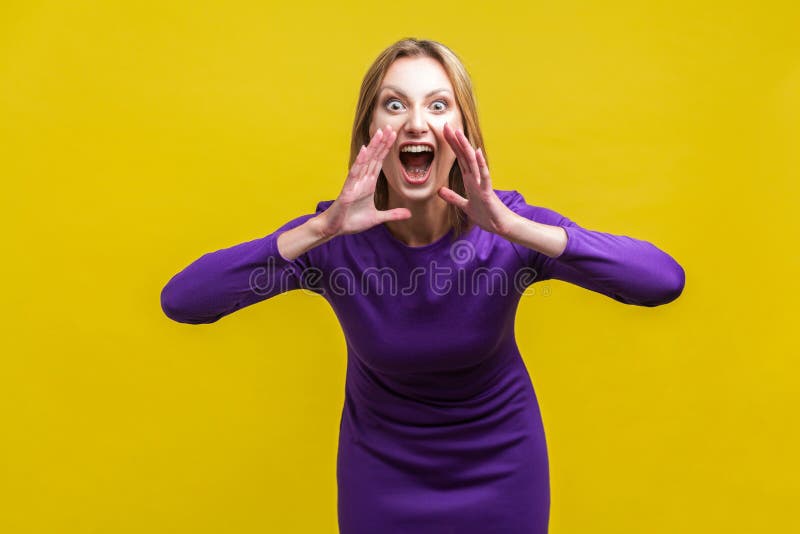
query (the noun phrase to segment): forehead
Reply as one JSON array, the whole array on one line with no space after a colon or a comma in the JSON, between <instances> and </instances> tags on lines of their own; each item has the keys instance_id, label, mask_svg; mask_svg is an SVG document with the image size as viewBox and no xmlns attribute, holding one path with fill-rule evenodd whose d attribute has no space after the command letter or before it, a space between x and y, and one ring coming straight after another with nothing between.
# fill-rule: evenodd
<instances>
[{"instance_id":1,"label":"forehead","mask_svg":"<svg viewBox=\"0 0 800 534\"><path fill-rule=\"evenodd\" d=\"M395 60L388 69L381 84L381 90L390 85L404 89L408 92L425 92L431 88L445 88L452 91L452 86L445 70L437 60L429 57L402 57Z\"/></svg>"}]
</instances>

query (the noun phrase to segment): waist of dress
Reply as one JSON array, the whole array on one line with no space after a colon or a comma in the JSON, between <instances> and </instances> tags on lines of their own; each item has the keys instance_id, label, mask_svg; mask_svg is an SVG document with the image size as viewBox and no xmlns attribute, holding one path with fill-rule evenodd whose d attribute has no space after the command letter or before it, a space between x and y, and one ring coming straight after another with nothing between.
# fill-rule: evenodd
<instances>
[{"instance_id":1,"label":"waist of dress","mask_svg":"<svg viewBox=\"0 0 800 534\"><path fill-rule=\"evenodd\" d=\"M514 404L521 405L535 399L529 375L518 350L493 356L474 368L448 372L393 375L379 374L358 361L348 361L348 369L345 391L345 402L350 404L349 409L360 413L367 423L424 426L458 425L487 417Z\"/></svg>"}]
</instances>

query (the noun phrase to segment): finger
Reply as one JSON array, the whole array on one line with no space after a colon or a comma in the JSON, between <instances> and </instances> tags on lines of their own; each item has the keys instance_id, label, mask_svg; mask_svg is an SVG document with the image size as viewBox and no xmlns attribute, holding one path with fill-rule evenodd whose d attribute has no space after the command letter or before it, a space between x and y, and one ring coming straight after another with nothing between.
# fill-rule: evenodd
<instances>
[{"instance_id":1,"label":"finger","mask_svg":"<svg viewBox=\"0 0 800 534\"><path fill-rule=\"evenodd\" d=\"M397 134L387 124L387 130L388 134L385 135L378 152L373 155L374 165L370 166L363 176L368 180L372 182L376 182L382 168L384 160L389 153L396 139Z\"/></svg>"},{"instance_id":2,"label":"finger","mask_svg":"<svg viewBox=\"0 0 800 534\"><path fill-rule=\"evenodd\" d=\"M356 157L353 165L351 168L351 170L359 168L364 165L366 161L366 156L365 156L367 149L366 145L362 145Z\"/></svg>"},{"instance_id":3,"label":"finger","mask_svg":"<svg viewBox=\"0 0 800 534\"><path fill-rule=\"evenodd\" d=\"M365 163L369 163L373 158L378 148L381 144L383 139L383 133L382 129L378 129L372 137L367 147L365 155Z\"/></svg>"},{"instance_id":4,"label":"finger","mask_svg":"<svg viewBox=\"0 0 800 534\"><path fill-rule=\"evenodd\" d=\"M460 131L461 130L450 128L454 146L454 150L457 154L458 160L465 186L468 190L472 190L474 186L479 186L479 175L476 166L472 165L471 161L474 157L474 154L469 143Z\"/></svg>"},{"instance_id":5,"label":"finger","mask_svg":"<svg viewBox=\"0 0 800 534\"><path fill-rule=\"evenodd\" d=\"M384 134L382 129L378 129L371 139L369 144L365 149L362 158L363 158L362 162L354 176L355 180L359 181L370 173L370 165L383 143Z\"/></svg>"},{"instance_id":6,"label":"finger","mask_svg":"<svg viewBox=\"0 0 800 534\"><path fill-rule=\"evenodd\" d=\"M372 136L368 145L368 149L372 154L378 145L379 146L382 141L384 132L382 128L379 128Z\"/></svg>"},{"instance_id":7,"label":"finger","mask_svg":"<svg viewBox=\"0 0 800 534\"><path fill-rule=\"evenodd\" d=\"M457 158L462 157L462 149L460 144L455 135L454 129L448 124L450 123L446 123L443 131L445 139L448 143L455 154Z\"/></svg>"},{"instance_id":8,"label":"finger","mask_svg":"<svg viewBox=\"0 0 800 534\"><path fill-rule=\"evenodd\" d=\"M412 215L409 209L403 208L397 208L395 209L380 211L382 222L386 222L396 220L401 220L411 218Z\"/></svg>"},{"instance_id":9,"label":"finger","mask_svg":"<svg viewBox=\"0 0 800 534\"><path fill-rule=\"evenodd\" d=\"M356 163L359 164L363 164L365 161L365 157L364 155L367 149L367 148L363 143L358 154L356 158Z\"/></svg>"},{"instance_id":10,"label":"finger","mask_svg":"<svg viewBox=\"0 0 800 534\"><path fill-rule=\"evenodd\" d=\"M439 196L447 202L456 206L462 209L465 209L468 203L468 200L462 197L457 193L447 187L442 186L438 191Z\"/></svg>"},{"instance_id":11,"label":"finger","mask_svg":"<svg viewBox=\"0 0 800 534\"><path fill-rule=\"evenodd\" d=\"M379 129L373 134L368 146L363 145L357 155L356 159L349 172L346 181L353 182L357 182L369 173L369 164L371 160L375 156L375 152L383 143L385 135L383 129ZM386 132L391 132L391 127L387 125Z\"/></svg>"},{"instance_id":12,"label":"finger","mask_svg":"<svg viewBox=\"0 0 800 534\"><path fill-rule=\"evenodd\" d=\"M465 160L468 167L470 176L469 177L473 184L479 186L481 185L480 180L481 176L474 150L469 141L461 130L456 130L456 136L462 148L462 150L465 154Z\"/></svg>"},{"instance_id":13,"label":"finger","mask_svg":"<svg viewBox=\"0 0 800 534\"><path fill-rule=\"evenodd\" d=\"M380 128L381 138L379 142L375 147L374 151L370 155L370 159L367 172L363 175L366 177L377 177L381 168L383 160L391 147L394 140L394 133L389 125L387 125L385 130Z\"/></svg>"},{"instance_id":14,"label":"finger","mask_svg":"<svg viewBox=\"0 0 800 534\"><path fill-rule=\"evenodd\" d=\"M376 157L382 162L389 153L396 139L397 134L391 128L387 126L388 130L384 137L384 141L379 152Z\"/></svg>"},{"instance_id":15,"label":"finger","mask_svg":"<svg viewBox=\"0 0 800 534\"><path fill-rule=\"evenodd\" d=\"M481 188L487 191L492 189L490 175L487 163L481 147L476 152L476 157L478 165L481 175Z\"/></svg>"},{"instance_id":16,"label":"finger","mask_svg":"<svg viewBox=\"0 0 800 534\"><path fill-rule=\"evenodd\" d=\"M447 123L445 123L444 135L446 140L451 147L456 157L458 165L461 170L462 177L465 177L468 171L466 164L466 156L460 143L456 136L453 128Z\"/></svg>"},{"instance_id":17,"label":"finger","mask_svg":"<svg viewBox=\"0 0 800 534\"><path fill-rule=\"evenodd\" d=\"M380 134L380 138L376 140L376 143L373 149L368 156L370 159L382 159L382 154L386 151L387 147L390 147L393 140L394 133L388 124L385 128L381 128L376 132L375 137L378 137L378 131Z\"/></svg>"},{"instance_id":18,"label":"finger","mask_svg":"<svg viewBox=\"0 0 800 534\"><path fill-rule=\"evenodd\" d=\"M346 178L345 183L351 183L357 180L360 175L365 164L365 158L366 148L363 144L357 155L353 164L350 169Z\"/></svg>"},{"instance_id":19,"label":"finger","mask_svg":"<svg viewBox=\"0 0 800 534\"><path fill-rule=\"evenodd\" d=\"M366 181L370 181L374 180L379 173L381 167L380 162L377 158L374 157L370 159L362 176L362 179Z\"/></svg>"},{"instance_id":20,"label":"finger","mask_svg":"<svg viewBox=\"0 0 800 534\"><path fill-rule=\"evenodd\" d=\"M384 159L389 153L396 138L396 133L391 130L391 128L387 126L387 134L385 134L381 143L372 157L368 171L364 175L366 178L372 181L376 181L382 167Z\"/></svg>"}]
</instances>

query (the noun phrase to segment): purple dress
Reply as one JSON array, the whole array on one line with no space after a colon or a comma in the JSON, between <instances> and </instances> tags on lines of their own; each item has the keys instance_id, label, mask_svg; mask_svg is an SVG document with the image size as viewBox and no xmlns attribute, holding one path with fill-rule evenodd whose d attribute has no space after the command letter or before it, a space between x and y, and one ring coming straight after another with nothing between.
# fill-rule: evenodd
<instances>
[{"instance_id":1,"label":"purple dress","mask_svg":"<svg viewBox=\"0 0 800 534\"><path fill-rule=\"evenodd\" d=\"M529 205L518 191L494 190L500 199L516 213L541 223L565 227L569 244L559 258L551 258L475 226L454 241L452 231L437 241L421 247L410 247L397 240L382 224L357 234L338 236L290 261L279 255L276 243L279 234L326 210L333 201L318 202L316 213L296 217L267 236L204 255L173 277L161 292L161 306L170 319L189 324L211 323L235 311L289 290L300 289L320 294L330 303L343 328L347 349L347 368L337 463L339 527L342 534L406 533L423 534L546 534L548 527L550 499L547 446L536 395L514 337L514 318L520 299L535 290L533 283L552 278L570 282L630 305L653 306L668 303L682 294L685 278L684 269L669 255L647 241L585 229L551 209Z\"/></svg>"}]
</instances>

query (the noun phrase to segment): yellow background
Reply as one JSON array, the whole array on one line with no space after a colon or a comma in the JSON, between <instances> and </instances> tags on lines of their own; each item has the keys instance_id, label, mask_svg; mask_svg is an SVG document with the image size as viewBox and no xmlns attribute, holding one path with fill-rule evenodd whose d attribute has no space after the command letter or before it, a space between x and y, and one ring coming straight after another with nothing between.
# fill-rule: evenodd
<instances>
[{"instance_id":1,"label":"yellow background","mask_svg":"<svg viewBox=\"0 0 800 534\"><path fill-rule=\"evenodd\" d=\"M800 17L791 2L533 2L527 4L443 2L367 2L340 7L335 3L265 2L41 2L4 3L0 10L0 166L3 227L3 345L0 363L0 532L14 533L177 533L336 532L336 444L344 384L345 344L335 316L323 299L297 290L247 308L208 326L172 323L160 310L159 292L170 277L204 253L262 236L338 194L345 175L351 125L361 76L380 50L406 35L442 41L460 55L473 76L495 188L520 190L529 202L556 210L587 228L647 239L674 256L688 273L684 294L675 302L653 309L629 306L560 281L547 282L551 294L523 298L517 320L517 336L540 400L551 461L551 533L753 533L798 531L798 345L796 340L798 284L798 183L800 162Z\"/></svg>"}]
</instances>

